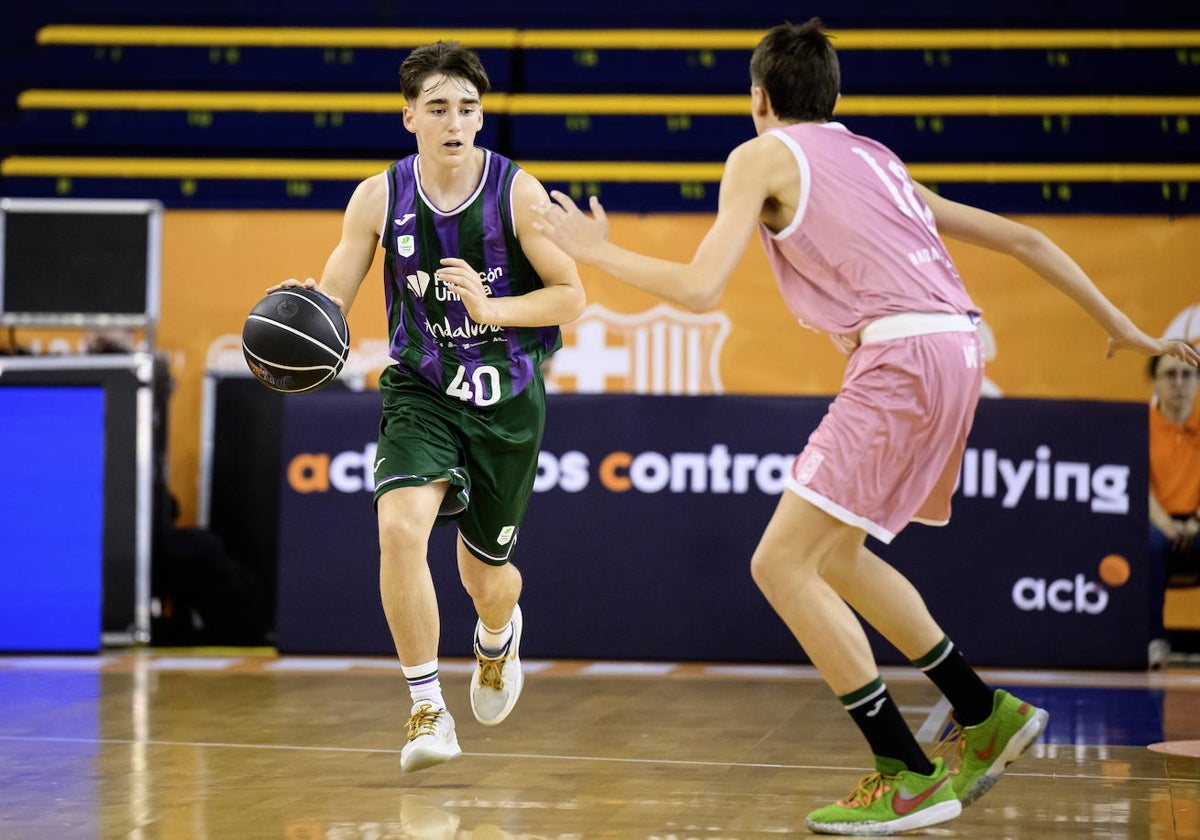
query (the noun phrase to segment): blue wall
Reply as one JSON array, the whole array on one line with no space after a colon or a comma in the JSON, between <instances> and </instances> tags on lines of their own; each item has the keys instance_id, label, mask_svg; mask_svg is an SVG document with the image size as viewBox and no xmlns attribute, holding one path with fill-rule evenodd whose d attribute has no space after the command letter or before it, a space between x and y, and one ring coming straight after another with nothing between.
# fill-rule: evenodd
<instances>
[{"instance_id":1,"label":"blue wall","mask_svg":"<svg viewBox=\"0 0 1200 840\"><path fill-rule=\"evenodd\" d=\"M949 3L939 0L899 3L882 0L841 0L823 7L777 2L741 4L720 0L659 0L653 3L607 4L567 3L551 0L498 3L493 0L463 0L450 4L419 4L389 0L346 0L336 3L314 0L246 3L241 0L187 0L149 7L141 0L110 0L101 4L87 0L52 0L34 4L13 4L5 11L6 27L49 22L92 23L140 23L233 25L449 27L564 28L638 27L755 29L818 14L832 27L1015 27L1038 28L1075 27L1186 27L1200 24L1200 7L1193 3L1134 3L1121 0L1042 2L1038 0L995 0L973 3Z\"/></svg>"}]
</instances>

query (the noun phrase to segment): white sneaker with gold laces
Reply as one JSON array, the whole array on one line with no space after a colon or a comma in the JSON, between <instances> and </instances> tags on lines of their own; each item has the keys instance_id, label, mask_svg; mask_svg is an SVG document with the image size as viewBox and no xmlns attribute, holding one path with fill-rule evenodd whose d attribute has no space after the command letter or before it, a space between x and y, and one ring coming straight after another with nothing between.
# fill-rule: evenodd
<instances>
[{"instance_id":1,"label":"white sneaker with gold laces","mask_svg":"<svg viewBox=\"0 0 1200 840\"><path fill-rule=\"evenodd\" d=\"M505 651L497 657L491 657L481 651L478 639L480 627L478 622L473 646L476 660L476 665L471 680L470 691L471 707L475 717L481 724L489 726L500 724L509 714L515 705L523 687L523 676L519 655L519 649L523 625L523 619L520 605L515 605L511 621L513 633Z\"/></svg>"},{"instance_id":2,"label":"white sneaker with gold laces","mask_svg":"<svg viewBox=\"0 0 1200 840\"><path fill-rule=\"evenodd\" d=\"M457 740L453 718L447 710L436 706L428 701L418 701L413 707L407 725L408 740L401 752L401 769L405 772L412 772L442 763L458 757L463 754Z\"/></svg>"}]
</instances>

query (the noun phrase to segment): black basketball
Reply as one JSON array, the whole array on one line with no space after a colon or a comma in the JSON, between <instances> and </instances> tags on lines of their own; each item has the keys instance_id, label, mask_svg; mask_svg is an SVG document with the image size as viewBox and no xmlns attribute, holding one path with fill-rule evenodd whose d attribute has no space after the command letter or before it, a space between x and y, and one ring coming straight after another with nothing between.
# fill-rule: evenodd
<instances>
[{"instance_id":1,"label":"black basketball","mask_svg":"<svg viewBox=\"0 0 1200 840\"><path fill-rule=\"evenodd\" d=\"M297 393L317 390L332 381L343 368L349 353L349 329L343 313L328 297L312 289L297 287L272 291L254 306L245 322L242 335L242 348L249 368L261 382L271 389L285 393Z\"/></svg>"}]
</instances>

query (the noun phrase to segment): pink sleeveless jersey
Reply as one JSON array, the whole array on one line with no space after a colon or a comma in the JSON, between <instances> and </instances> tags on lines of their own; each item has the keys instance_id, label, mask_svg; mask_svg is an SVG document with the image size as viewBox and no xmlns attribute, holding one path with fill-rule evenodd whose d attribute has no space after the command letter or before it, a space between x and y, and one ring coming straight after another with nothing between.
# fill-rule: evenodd
<instances>
[{"instance_id":1,"label":"pink sleeveless jersey","mask_svg":"<svg viewBox=\"0 0 1200 840\"><path fill-rule=\"evenodd\" d=\"M940 238L931 212L915 191L906 167L892 151L876 141L856 135L839 123L801 123L768 132L790 148L799 167L800 193L796 215L787 228L775 235L760 224L760 233L785 303L799 322L819 331L836 334L855 334L878 317L906 312L977 313Z\"/></svg>"}]
</instances>

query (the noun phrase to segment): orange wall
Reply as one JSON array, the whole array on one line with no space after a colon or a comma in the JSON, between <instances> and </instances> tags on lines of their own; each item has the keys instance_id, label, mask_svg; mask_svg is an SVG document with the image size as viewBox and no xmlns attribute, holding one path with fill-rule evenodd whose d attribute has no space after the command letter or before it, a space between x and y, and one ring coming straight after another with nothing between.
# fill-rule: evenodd
<instances>
[{"instance_id":1,"label":"orange wall","mask_svg":"<svg viewBox=\"0 0 1200 840\"><path fill-rule=\"evenodd\" d=\"M181 500L183 523L194 523L200 450L201 385L209 347L218 336L238 336L246 314L268 286L288 277L318 276L340 233L340 211L227 211L173 210L164 220L162 313L157 345L170 354L176 385L170 412L170 484ZM1143 375L1144 361L1131 355L1104 362L1105 341L1101 330L1071 302L1014 261L973 247L951 245L965 283L994 331L999 352L987 375L1009 396L1141 400L1150 392ZM1200 298L1200 218L1038 217L1024 219L1052 236L1074 255L1111 299L1151 333L1158 334L1179 311ZM819 394L837 391L843 362L827 339L795 325L781 303L760 245L753 242L719 305L733 325L721 355L721 374L726 393ZM614 240L667 258L688 259L712 218L702 215L613 216ZM350 315L352 342L386 338L379 265L377 261ZM651 308L658 302L591 270L582 271L590 300L616 312L631 313Z\"/></svg>"}]
</instances>

